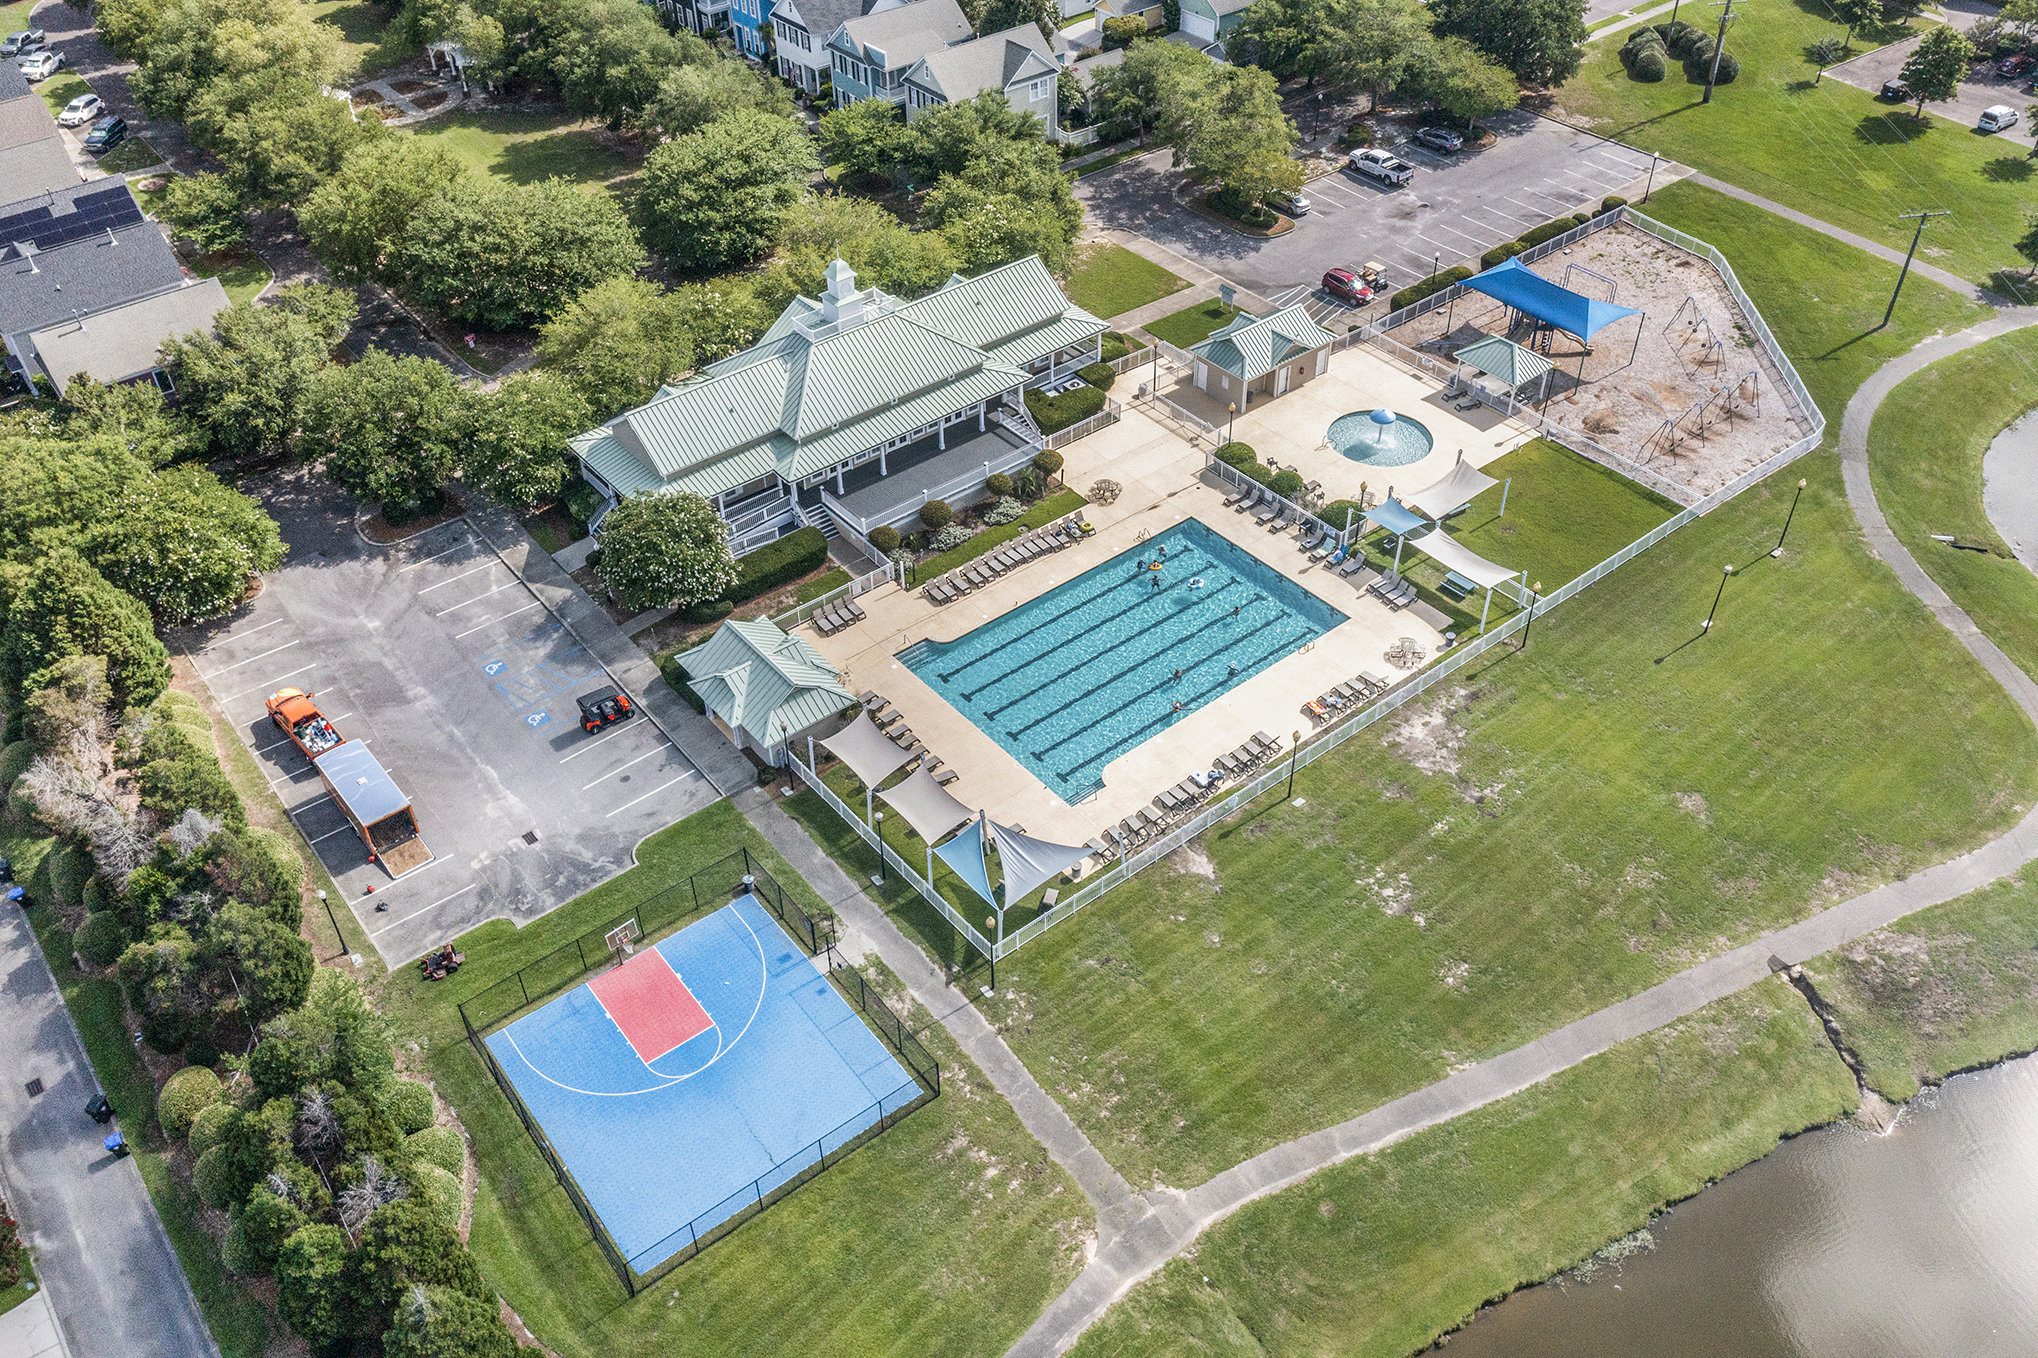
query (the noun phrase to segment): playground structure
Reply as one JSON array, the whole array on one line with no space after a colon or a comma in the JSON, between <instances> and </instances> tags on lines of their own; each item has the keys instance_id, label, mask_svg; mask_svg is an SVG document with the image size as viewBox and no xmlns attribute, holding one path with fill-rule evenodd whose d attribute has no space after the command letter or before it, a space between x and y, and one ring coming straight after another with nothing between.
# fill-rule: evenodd
<instances>
[{"instance_id":1,"label":"playground structure","mask_svg":"<svg viewBox=\"0 0 2038 1358\"><path fill-rule=\"evenodd\" d=\"M1657 458L1668 456L1674 464L1680 447L1695 437L1702 446L1710 433L1723 422L1731 431L1735 417L1760 418L1761 370L1755 368L1706 396L1685 410L1664 420L1643 444L1635 459L1644 465L1652 465Z\"/></svg>"}]
</instances>

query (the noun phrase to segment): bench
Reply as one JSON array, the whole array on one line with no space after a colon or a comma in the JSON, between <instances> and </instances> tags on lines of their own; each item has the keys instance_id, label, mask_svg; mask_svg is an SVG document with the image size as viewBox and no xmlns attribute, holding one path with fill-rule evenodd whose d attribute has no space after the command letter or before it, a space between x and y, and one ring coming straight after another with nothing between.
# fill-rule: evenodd
<instances>
[{"instance_id":1,"label":"bench","mask_svg":"<svg viewBox=\"0 0 2038 1358\"><path fill-rule=\"evenodd\" d=\"M1440 590L1455 599L1464 599L1479 588L1476 583L1452 571L1446 574L1441 583Z\"/></svg>"}]
</instances>

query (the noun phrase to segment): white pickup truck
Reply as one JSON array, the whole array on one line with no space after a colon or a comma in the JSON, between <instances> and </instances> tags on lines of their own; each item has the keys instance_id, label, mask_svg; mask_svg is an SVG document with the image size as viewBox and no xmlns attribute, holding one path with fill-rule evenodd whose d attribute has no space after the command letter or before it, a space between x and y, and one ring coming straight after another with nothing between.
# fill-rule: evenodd
<instances>
[{"instance_id":1,"label":"white pickup truck","mask_svg":"<svg viewBox=\"0 0 2038 1358\"><path fill-rule=\"evenodd\" d=\"M1348 158L1348 168L1358 174L1396 187L1407 184L1413 177L1415 167L1384 150L1370 148L1351 152Z\"/></svg>"}]
</instances>

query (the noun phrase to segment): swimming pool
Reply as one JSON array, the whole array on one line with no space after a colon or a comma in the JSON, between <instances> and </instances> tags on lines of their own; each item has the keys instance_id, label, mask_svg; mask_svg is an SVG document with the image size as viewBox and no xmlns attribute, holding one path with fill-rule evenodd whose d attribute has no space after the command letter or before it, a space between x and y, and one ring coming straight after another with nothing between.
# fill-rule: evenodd
<instances>
[{"instance_id":1,"label":"swimming pool","mask_svg":"<svg viewBox=\"0 0 2038 1358\"><path fill-rule=\"evenodd\" d=\"M1065 801L1071 804L1099 788L1107 764L1343 622L1347 616L1192 518L951 642L919 642L897 658ZM1209 751L1184 751L1184 762L1208 756Z\"/></svg>"}]
</instances>

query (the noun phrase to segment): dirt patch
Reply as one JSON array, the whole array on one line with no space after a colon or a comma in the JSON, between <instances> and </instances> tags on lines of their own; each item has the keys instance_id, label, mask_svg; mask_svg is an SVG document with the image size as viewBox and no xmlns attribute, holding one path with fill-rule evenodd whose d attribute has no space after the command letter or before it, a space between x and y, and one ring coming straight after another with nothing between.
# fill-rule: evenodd
<instances>
[{"instance_id":1,"label":"dirt patch","mask_svg":"<svg viewBox=\"0 0 2038 1358\"><path fill-rule=\"evenodd\" d=\"M1181 873L1199 876L1214 882L1218 879L1215 864L1200 841L1191 841L1168 855L1165 861Z\"/></svg>"},{"instance_id":2,"label":"dirt patch","mask_svg":"<svg viewBox=\"0 0 2038 1358\"><path fill-rule=\"evenodd\" d=\"M1457 777L1461 770L1461 752L1467 732L1451 718L1470 696L1469 690L1454 688L1436 696L1426 703L1407 710L1381 738L1382 744L1397 751L1410 765L1427 775Z\"/></svg>"},{"instance_id":3,"label":"dirt patch","mask_svg":"<svg viewBox=\"0 0 2038 1358\"><path fill-rule=\"evenodd\" d=\"M1702 795L1694 792L1675 794L1677 803L1681 810L1695 817L1704 823L1710 824L1709 806Z\"/></svg>"},{"instance_id":4,"label":"dirt patch","mask_svg":"<svg viewBox=\"0 0 2038 1358\"><path fill-rule=\"evenodd\" d=\"M444 91L434 90L416 96L411 99L413 106L421 111L430 111L445 103L450 96Z\"/></svg>"},{"instance_id":5,"label":"dirt patch","mask_svg":"<svg viewBox=\"0 0 2038 1358\"><path fill-rule=\"evenodd\" d=\"M415 95L438 88L431 83L410 78L404 78L389 82L391 89L406 96Z\"/></svg>"},{"instance_id":6,"label":"dirt patch","mask_svg":"<svg viewBox=\"0 0 2038 1358\"><path fill-rule=\"evenodd\" d=\"M380 90L364 87L353 92L350 98L355 108L359 108L384 103L385 97Z\"/></svg>"},{"instance_id":7,"label":"dirt patch","mask_svg":"<svg viewBox=\"0 0 2038 1358\"><path fill-rule=\"evenodd\" d=\"M432 512L409 519L398 525L391 525L385 518L380 508L358 520L359 531L372 542L382 545L391 545L422 533L464 514L464 505L457 494L447 491L439 508Z\"/></svg>"}]
</instances>

